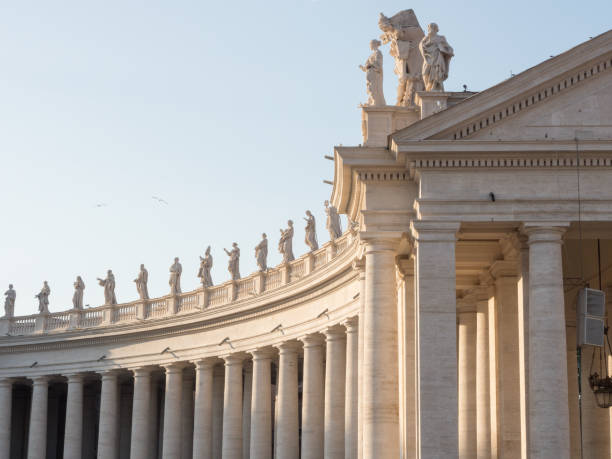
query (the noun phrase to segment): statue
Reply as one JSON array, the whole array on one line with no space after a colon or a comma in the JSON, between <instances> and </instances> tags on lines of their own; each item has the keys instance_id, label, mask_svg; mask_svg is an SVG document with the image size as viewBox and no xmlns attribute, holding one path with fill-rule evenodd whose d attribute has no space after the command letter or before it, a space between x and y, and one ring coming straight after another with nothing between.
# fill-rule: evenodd
<instances>
[{"instance_id":1,"label":"statue","mask_svg":"<svg viewBox=\"0 0 612 459\"><path fill-rule=\"evenodd\" d=\"M264 232L262 235L262 240L255 248L255 255L258 267L260 272L267 271L267 266L268 244L267 236Z\"/></svg>"},{"instance_id":2,"label":"statue","mask_svg":"<svg viewBox=\"0 0 612 459\"><path fill-rule=\"evenodd\" d=\"M180 279L182 272L182 266L179 262L179 258L175 256L174 262L169 269L170 275L169 281L170 289L170 295L177 295L181 293Z\"/></svg>"},{"instance_id":3,"label":"statue","mask_svg":"<svg viewBox=\"0 0 612 459\"><path fill-rule=\"evenodd\" d=\"M324 203L326 210L327 218L326 227L330 235L330 240L333 241L337 238L341 236L342 232L340 218L336 208L334 206L330 205L328 199Z\"/></svg>"},{"instance_id":4,"label":"statue","mask_svg":"<svg viewBox=\"0 0 612 459\"><path fill-rule=\"evenodd\" d=\"M318 249L318 243L316 233L316 227L315 218L309 210L305 211L307 217L303 219L307 222L305 229L305 242L312 252Z\"/></svg>"},{"instance_id":5,"label":"statue","mask_svg":"<svg viewBox=\"0 0 612 459\"><path fill-rule=\"evenodd\" d=\"M105 305L113 305L117 304L115 293L115 279L111 269L107 270L107 275L106 279L97 278L99 285L104 287Z\"/></svg>"},{"instance_id":6,"label":"statue","mask_svg":"<svg viewBox=\"0 0 612 459\"><path fill-rule=\"evenodd\" d=\"M5 317L9 318L14 316L14 309L16 298L16 293L13 288L13 284L9 284L8 290L4 293L5 297Z\"/></svg>"},{"instance_id":7,"label":"statue","mask_svg":"<svg viewBox=\"0 0 612 459\"><path fill-rule=\"evenodd\" d=\"M76 280L73 285L75 290L72 301L73 301L73 309L83 309L83 296L85 285L81 277L82 276L77 276Z\"/></svg>"},{"instance_id":8,"label":"statue","mask_svg":"<svg viewBox=\"0 0 612 459\"><path fill-rule=\"evenodd\" d=\"M383 91L383 56L379 49L381 42L377 40L371 40L370 45L370 49L373 51L366 61L364 65L360 65L359 68L366 73L366 79L368 98L367 106L385 106L386 104Z\"/></svg>"},{"instance_id":9,"label":"statue","mask_svg":"<svg viewBox=\"0 0 612 459\"><path fill-rule=\"evenodd\" d=\"M232 250L230 251L224 248L224 250L229 257L228 266L228 271L230 272L232 280L236 280L240 279L239 264L240 250L238 247L237 243L233 242L232 245Z\"/></svg>"},{"instance_id":10,"label":"statue","mask_svg":"<svg viewBox=\"0 0 612 459\"><path fill-rule=\"evenodd\" d=\"M396 106L415 107L415 92L422 90L424 86L421 73L422 57L418 51L418 44L424 35L413 9L408 9L400 12L390 18L380 12L379 27L383 32L381 39L383 44L390 43L390 54L395 60L394 72L398 77L399 83L397 93L397 99Z\"/></svg>"},{"instance_id":11,"label":"statue","mask_svg":"<svg viewBox=\"0 0 612 459\"><path fill-rule=\"evenodd\" d=\"M44 281L43 287L39 293L35 296L39 301L39 314L48 314L49 312L48 308L49 302L50 288L47 281Z\"/></svg>"},{"instance_id":12,"label":"statue","mask_svg":"<svg viewBox=\"0 0 612 459\"><path fill-rule=\"evenodd\" d=\"M148 272L143 264L140 264L140 270L138 276L134 281L136 285L140 300L141 299L149 299L147 282L148 284Z\"/></svg>"},{"instance_id":13,"label":"statue","mask_svg":"<svg viewBox=\"0 0 612 459\"><path fill-rule=\"evenodd\" d=\"M438 35L438 25L432 22L428 27L428 34L420 41L419 48L423 58L422 72L426 91L444 91L444 87L443 83L448 77L450 60L454 55L453 49L447 42L444 36Z\"/></svg>"},{"instance_id":14,"label":"statue","mask_svg":"<svg viewBox=\"0 0 612 459\"><path fill-rule=\"evenodd\" d=\"M210 272L213 265L213 259L211 253L211 248L212 247L208 246L205 252L205 256L203 257L200 256L200 267L197 275L201 280L203 287L205 288L213 286L213 283Z\"/></svg>"},{"instance_id":15,"label":"statue","mask_svg":"<svg viewBox=\"0 0 612 459\"><path fill-rule=\"evenodd\" d=\"M294 232L292 220L288 220L288 227L286 230L280 229L281 236L278 245L278 250L283 256L282 263L287 263L295 259L293 254L292 245L292 240Z\"/></svg>"}]
</instances>

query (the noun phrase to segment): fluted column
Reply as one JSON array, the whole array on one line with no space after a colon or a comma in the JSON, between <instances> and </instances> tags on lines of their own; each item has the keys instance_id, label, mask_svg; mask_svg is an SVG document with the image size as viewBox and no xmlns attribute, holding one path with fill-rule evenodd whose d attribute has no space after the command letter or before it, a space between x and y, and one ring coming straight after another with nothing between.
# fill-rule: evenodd
<instances>
[{"instance_id":1,"label":"fluted column","mask_svg":"<svg viewBox=\"0 0 612 459\"><path fill-rule=\"evenodd\" d=\"M182 390L182 373L184 365L180 363L164 365L166 376L165 397L164 410L164 421L163 438L162 455L163 459L175 459L180 457L181 453L181 412Z\"/></svg>"},{"instance_id":2,"label":"fluted column","mask_svg":"<svg viewBox=\"0 0 612 459\"><path fill-rule=\"evenodd\" d=\"M459 334L458 345L458 431L459 459L472 459L476 457L477 449L477 433L476 429L477 421L476 392L476 313L474 304L462 306L458 314L458 330Z\"/></svg>"},{"instance_id":3,"label":"fluted column","mask_svg":"<svg viewBox=\"0 0 612 459\"><path fill-rule=\"evenodd\" d=\"M296 342L290 341L278 345L279 353L279 389L278 387L276 430L277 435L276 444L276 458L296 458L299 456L298 381L298 362L297 358L299 346Z\"/></svg>"},{"instance_id":4,"label":"fluted column","mask_svg":"<svg viewBox=\"0 0 612 459\"><path fill-rule=\"evenodd\" d=\"M12 391L13 381L10 379L6 378L0 380L0 459L9 459L10 455L12 408Z\"/></svg>"},{"instance_id":5,"label":"fluted column","mask_svg":"<svg viewBox=\"0 0 612 459\"><path fill-rule=\"evenodd\" d=\"M44 376L33 377L33 387L31 405L29 434L28 435L28 459L44 459L46 455L47 425L48 397L48 378Z\"/></svg>"},{"instance_id":6,"label":"fluted column","mask_svg":"<svg viewBox=\"0 0 612 459\"><path fill-rule=\"evenodd\" d=\"M225 365L224 409L223 414L223 430L222 453L222 459L242 459L242 369L244 356L241 354L232 354L224 357Z\"/></svg>"},{"instance_id":7,"label":"fluted column","mask_svg":"<svg viewBox=\"0 0 612 459\"><path fill-rule=\"evenodd\" d=\"M189 371L185 370L183 376L183 383L181 409L182 414L181 431L182 438L181 455L181 459L192 459L193 449L194 419L194 375Z\"/></svg>"},{"instance_id":8,"label":"fluted column","mask_svg":"<svg viewBox=\"0 0 612 459\"><path fill-rule=\"evenodd\" d=\"M242 440L243 459L250 459L250 448L251 426L251 409L252 395L253 373L253 365L251 361L247 361L243 364L244 370L243 408L242 421L242 430L243 442Z\"/></svg>"},{"instance_id":9,"label":"fluted column","mask_svg":"<svg viewBox=\"0 0 612 459\"><path fill-rule=\"evenodd\" d=\"M491 445L490 377L489 362L489 322L488 311L489 305L487 292L486 289L479 289L477 294L476 333L476 414L477 418L476 422L477 440L477 459L491 459L492 452Z\"/></svg>"},{"instance_id":10,"label":"fluted column","mask_svg":"<svg viewBox=\"0 0 612 459\"><path fill-rule=\"evenodd\" d=\"M118 425L118 409L119 397L117 379L117 373L111 370L103 373L102 378L100 404L100 411L97 459L116 459L118 451L118 440L119 436Z\"/></svg>"},{"instance_id":11,"label":"fluted column","mask_svg":"<svg viewBox=\"0 0 612 459\"><path fill-rule=\"evenodd\" d=\"M132 416L130 455L130 459L146 459L150 458L149 451L150 444L149 437L150 430L149 425L151 421L150 403L151 393L151 369L146 367L133 370L134 378L133 403Z\"/></svg>"},{"instance_id":12,"label":"fluted column","mask_svg":"<svg viewBox=\"0 0 612 459\"><path fill-rule=\"evenodd\" d=\"M324 341L322 336L318 334L311 334L302 338L304 351L303 374L302 403L302 430L301 459L319 459L323 458L324 442L324 371L323 367L324 355Z\"/></svg>"},{"instance_id":13,"label":"fluted column","mask_svg":"<svg viewBox=\"0 0 612 459\"><path fill-rule=\"evenodd\" d=\"M216 361L215 359L203 359L195 362L196 368L196 386L195 391L194 416L193 459L212 459L213 405L213 371Z\"/></svg>"},{"instance_id":14,"label":"fluted column","mask_svg":"<svg viewBox=\"0 0 612 459\"><path fill-rule=\"evenodd\" d=\"M267 459L272 457L271 430L272 422L271 363L274 354L271 349L265 348L256 350L252 352L253 360L252 379L251 418L250 445L250 459Z\"/></svg>"},{"instance_id":15,"label":"fluted column","mask_svg":"<svg viewBox=\"0 0 612 459\"><path fill-rule=\"evenodd\" d=\"M568 380L566 353L566 332L561 251L562 236L565 230L564 225L526 224L523 229L528 236L529 254L529 369L530 457L541 459L569 459L569 443Z\"/></svg>"},{"instance_id":16,"label":"fluted column","mask_svg":"<svg viewBox=\"0 0 612 459\"><path fill-rule=\"evenodd\" d=\"M456 458L458 453L458 410L457 375L456 306L455 244L459 224L452 222L437 222L413 221L411 230L415 239L416 259L416 296L418 304L417 324L419 432L418 447L419 452L418 457L428 458L433 457Z\"/></svg>"},{"instance_id":17,"label":"fluted column","mask_svg":"<svg viewBox=\"0 0 612 459\"><path fill-rule=\"evenodd\" d=\"M324 426L325 430L324 441L324 459L344 459L344 446L345 396L346 352L346 339L344 327L334 326L325 330L326 342L325 404L325 413Z\"/></svg>"},{"instance_id":18,"label":"fluted column","mask_svg":"<svg viewBox=\"0 0 612 459\"><path fill-rule=\"evenodd\" d=\"M82 454L83 411L83 376L79 374L68 375L65 430L64 441L64 459L80 459Z\"/></svg>"},{"instance_id":19,"label":"fluted column","mask_svg":"<svg viewBox=\"0 0 612 459\"><path fill-rule=\"evenodd\" d=\"M352 317L343 322L346 328L346 371L345 394L345 459L358 459L358 426L357 422L358 418L358 324L359 322L357 317Z\"/></svg>"}]
</instances>

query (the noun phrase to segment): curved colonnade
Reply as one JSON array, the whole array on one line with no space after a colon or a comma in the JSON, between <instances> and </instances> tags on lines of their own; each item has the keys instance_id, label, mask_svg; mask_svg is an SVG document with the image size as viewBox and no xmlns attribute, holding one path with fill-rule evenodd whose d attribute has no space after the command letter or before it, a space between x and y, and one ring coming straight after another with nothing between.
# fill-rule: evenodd
<instances>
[{"instance_id":1,"label":"curved colonnade","mask_svg":"<svg viewBox=\"0 0 612 459\"><path fill-rule=\"evenodd\" d=\"M358 324L363 276L358 275L363 264L354 260L362 253L356 233L346 232L342 237L290 263L235 281L178 295L117 305L1 320L5 337L0 338L0 353L3 363L0 373L0 459L12 457L117 458L292 458L345 457L345 451L357 451Z\"/></svg>"}]
</instances>

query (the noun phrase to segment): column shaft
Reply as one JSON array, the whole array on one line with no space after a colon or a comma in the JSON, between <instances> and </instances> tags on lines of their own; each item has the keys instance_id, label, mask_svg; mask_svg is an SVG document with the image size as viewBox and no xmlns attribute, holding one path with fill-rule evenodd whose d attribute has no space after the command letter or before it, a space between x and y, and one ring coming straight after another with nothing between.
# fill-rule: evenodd
<instances>
[{"instance_id":1,"label":"column shaft","mask_svg":"<svg viewBox=\"0 0 612 459\"><path fill-rule=\"evenodd\" d=\"M64 442L64 459L80 459L82 454L83 413L83 380L82 375L76 374L68 376L68 386L66 406L66 416Z\"/></svg>"},{"instance_id":2,"label":"column shaft","mask_svg":"<svg viewBox=\"0 0 612 459\"><path fill-rule=\"evenodd\" d=\"M28 437L28 459L44 459L46 455L47 423L48 397L48 381L46 377L42 376L33 379L33 386L30 417L30 425Z\"/></svg>"},{"instance_id":3,"label":"column shaft","mask_svg":"<svg viewBox=\"0 0 612 459\"><path fill-rule=\"evenodd\" d=\"M362 459L363 450L362 446L363 440L363 404L362 400L363 396L363 373L364 335L364 324L366 289L365 264L365 260L363 259L354 263L354 267L359 271L359 300L360 304L359 317L359 326L358 339L359 343L358 354L358 422L358 459Z\"/></svg>"},{"instance_id":4,"label":"column shaft","mask_svg":"<svg viewBox=\"0 0 612 459\"><path fill-rule=\"evenodd\" d=\"M476 394L477 400L476 404L477 416L477 459L491 459L491 432L490 393L489 354L488 299L479 298L477 302L476 327Z\"/></svg>"},{"instance_id":5,"label":"column shaft","mask_svg":"<svg viewBox=\"0 0 612 459\"><path fill-rule=\"evenodd\" d=\"M171 364L165 366L166 374L166 381L164 411L164 421L163 438L162 455L163 459L175 459L180 457L181 453L181 412L182 390L182 372L183 368L182 364Z\"/></svg>"},{"instance_id":6,"label":"column shaft","mask_svg":"<svg viewBox=\"0 0 612 459\"><path fill-rule=\"evenodd\" d=\"M287 342L278 346L279 350L279 386L278 388L276 430L277 435L276 444L276 458L295 458L299 457L299 445L298 378L298 363L297 356L298 348L296 343L292 342Z\"/></svg>"},{"instance_id":7,"label":"column shaft","mask_svg":"<svg viewBox=\"0 0 612 459\"><path fill-rule=\"evenodd\" d=\"M324 442L324 372L323 368L324 354L324 340L318 333L301 338L304 345L302 404L302 432L301 459L319 459L323 458Z\"/></svg>"},{"instance_id":8,"label":"column shaft","mask_svg":"<svg viewBox=\"0 0 612 459\"><path fill-rule=\"evenodd\" d=\"M133 371L134 375L133 405L132 412L131 442L130 447L130 459L146 459L150 458L150 454L149 450L150 444L149 438L151 417L150 407L151 391L151 376L149 368L140 368Z\"/></svg>"},{"instance_id":9,"label":"column shaft","mask_svg":"<svg viewBox=\"0 0 612 459\"><path fill-rule=\"evenodd\" d=\"M12 380L8 379L0 379L0 459L10 459L11 436L12 404Z\"/></svg>"},{"instance_id":10,"label":"column shaft","mask_svg":"<svg viewBox=\"0 0 612 459\"><path fill-rule=\"evenodd\" d=\"M530 457L536 457L540 459L569 459L569 450L568 376L567 369L564 300L561 249L561 239L564 229L557 227L541 227L525 224L525 231L528 235L529 253L529 386L530 440Z\"/></svg>"},{"instance_id":11,"label":"column shaft","mask_svg":"<svg viewBox=\"0 0 612 459\"><path fill-rule=\"evenodd\" d=\"M213 370L216 363L211 359L204 359L196 362L196 383L194 409L194 422L193 455L194 459L212 459L213 419Z\"/></svg>"},{"instance_id":12,"label":"column shaft","mask_svg":"<svg viewBox=\"0 0 612 459\"><path fill-rule=\"evenodd\" d=\"M194 421L194 378L192 373L188 372L184 372L183 379L183 383L181 409L182 413L181 432L182 438L181 455L181 459L192 459L193 451Z\"/></svg>"},{"instance_id":13,"label":"column shaft","mask_svg":"<svg viewBox=\"0 0 612 459\"><path fill-rule=\"evenodd\" d=\"M271 366L272 352L268 350L257 350L252 353L253 357L252 384L251 415L250 450L250 459L267 459L272 457L272 433L271 429L272 425L271 374Z\"/></svg>"},{"instance_id":14,"label":"column shaft","mask_svg":"<svg viewBox=\"0 0 612 459\"><path fill-rule=\"evenodd\" d=\"M345 454L344 446L345 402L346 346L346 337L343 327L331 327L325 331L326 339L326 354L325 399L325 413L324 426L325 430L324 443L324 459L343 459Z\"/></svg>"},{"instance_id":15,"label":"column shaft","mask_svg":"<svg viewBox=\"0 0 612 459\"><path fill-rule=\"evenodd\" d=\"M217 365L213 372L213 453L213 459L221 459L222 451L223 429L224 403L224 388L225 370L223 365Z\"/></svg>"},{"instance_id":16,"label":"column shaft","mask_svg":"<svg viewBox=\"0 0 612 459\"><path fill-rule=\"evenodd\" d=\"M109 371L102 374L102 378L100 404L100 413L98 439L98 448L97 459L116 459L118 450L118 417L119 397L117 381L117 375L113 371Z\"/></svg>"},{"instance_id":17,"label":"column shaft","mask_svg":"<svg viewBox=\"0 0 612 459\"><path fill-rule=\"evenodd\" d=\"M243 356L230 355L225 358L225 377L224 400L223 425L222 459L242 459L242 376Z\"/></svg>"},{"instance_id":18,"label":"column shaft","mask_svg":"<svg viewBox=\"0 0 612 459\"><path fill-rule=\"evenodd\" d=\"M358 414L358 317L353 317L344 322L346 329L346 372L345 395L345 459L358 459L358 426L357 422Z\"/></svg>"},{"instance_id":19,"label":"column shaft","mask_svg":"<svg viewBox=\"0 0 612 459\"><path fill-rule=\"evenodd\" d=\"M471 459L476 457L477 451L477 433L476 429L477 423L476 390L476 312L471 311L463 311L458 314L459 326L458 355L458 407L459 423L458 427L459 433L458 442L460 459Z\"/></svg>"},{"instance_id":20,"label":"column shaft","mask_svg":"<svg viewBox=\"0 0 612 459\"><path fill-rule=\"evenodd\" d=\"M251 418L251 407L252 395L253 373L253 367L252 362L249 361L244 364L244 379L243 402L242 429L243 442L243 459L250 459Z\"/></svg>"}]
</instances>

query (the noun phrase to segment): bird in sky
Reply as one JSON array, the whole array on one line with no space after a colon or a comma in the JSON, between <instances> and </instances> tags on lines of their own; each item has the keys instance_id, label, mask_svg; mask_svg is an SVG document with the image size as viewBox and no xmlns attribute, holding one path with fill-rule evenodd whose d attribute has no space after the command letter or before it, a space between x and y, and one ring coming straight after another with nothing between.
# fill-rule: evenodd
<instances>
[{"instance_id":1,"label":"bird in sky","mask_svg":"<svg viewBox=\"0 0 612 459\"><path fill-rule=\"evenodd\" d=\"M152 200L153 199L161 203L163 203L167 205L168 205L168 202L161 198L156 196L152 196Z\"/></svg>"},{"instance_id":2,"label":"bird in sky","mask_svg":"<svg viewBox=\"0 0 612 459\"><path fill-rule=\"evenodd\" d=\"M105 203L99 203L94 206L97 208L105 207L108 205Z\"/></svg>"}]
</instances>

